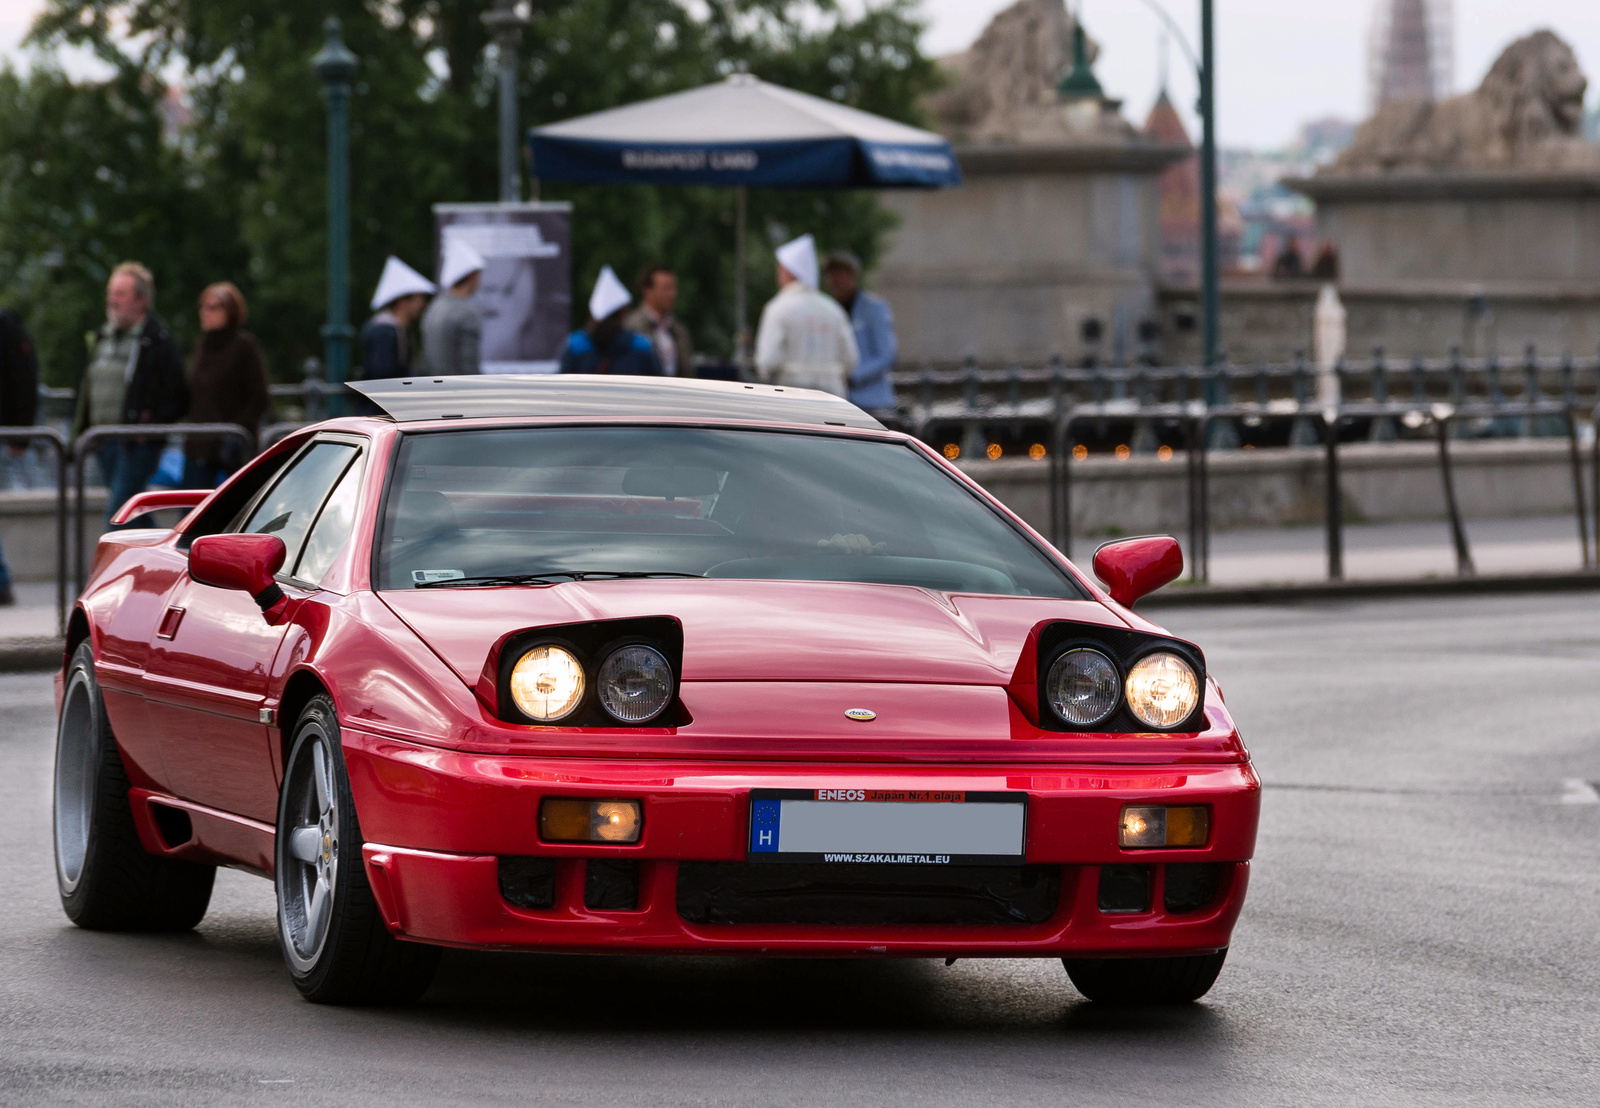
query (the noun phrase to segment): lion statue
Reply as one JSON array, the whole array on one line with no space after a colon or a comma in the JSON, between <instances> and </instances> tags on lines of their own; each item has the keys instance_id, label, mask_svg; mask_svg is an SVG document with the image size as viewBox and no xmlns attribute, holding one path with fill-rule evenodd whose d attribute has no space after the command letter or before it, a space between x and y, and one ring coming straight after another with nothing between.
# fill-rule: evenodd
<instances>
[{"instance_id":1,"label":"lion statue","mask_svg":"<svg viewBox=\"0 0 1600 1108\"><path fill-rule=\"evenodd\" d=\"M1018 0L994 17L970 50L938 59L950 86L931 95L924 104L937 129L958 142L1048 142L1087 137L1123 136L1133 132L1116 111L1098 112L1084 120L1064 116L1056 86L1072 62L1074 23L1062 0ZM1086 43L1091 63L1099 49L1092 39Z\"/></svg>"},{"instance_id":2,"label":"lion statue","mask_svg":"<svg viewBox=\"0 0 1600 1108\"><path fill-rule=\"evenodd\" d=\"M1600 145L1581 138L1584 99L1587 83L1571 47L1550 30L1540 30L1512 43L1499 56L1477 90L1442 101L1395 102L1384 106L1359 128L1352 143L1325 172L1364 173L1401 170L1473 170L1566 171L1600 169Z\"/></svg>"}]
</instances>

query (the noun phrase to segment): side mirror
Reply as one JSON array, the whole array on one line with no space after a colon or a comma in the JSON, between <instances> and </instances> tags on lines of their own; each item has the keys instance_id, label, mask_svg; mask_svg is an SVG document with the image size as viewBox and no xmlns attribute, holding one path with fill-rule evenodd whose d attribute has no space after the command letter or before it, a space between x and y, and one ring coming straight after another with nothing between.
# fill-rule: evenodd
<instances>
[{"instance_id":1,"label":"side mirror","mask_svg":"<svg viewBox=\"0 0 1600 1108\"><path fill-rule=\"evenodd\" d=\"M1105 584L1113 599L1130 609L1137 600L1178 578L1183 571L1183 557L1178 541L1170 536L1153 536L1121 540L1103 545L1095 553L1092 564L1095 575Z\"/></svg>"},{"instance_id":2,"label":"side mirror","mask_svg":"<svg viewBox=\"0 0 1600 1108\"><path fill-rule=\"evenodd\" d=\"M286 560L286 546L278 536L267 534L221 534L198 537L191 546L188 559L190 576L195 582L219 588L248 592L271 623L276 623L287 603L285 595L274 578Z\"/></svg>"}]
</instances>

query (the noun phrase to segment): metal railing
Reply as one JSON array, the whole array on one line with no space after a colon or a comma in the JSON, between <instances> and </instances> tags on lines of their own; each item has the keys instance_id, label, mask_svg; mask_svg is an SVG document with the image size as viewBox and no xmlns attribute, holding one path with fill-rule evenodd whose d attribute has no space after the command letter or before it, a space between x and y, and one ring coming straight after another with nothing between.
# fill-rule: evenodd
<instances>
[{"instance_id":1,"label":"metal railing","mask_svg":"<svg viewBox=\"0 0 1600 1108\"><path fill-rule=\"evenodd\" d=\"M241 442L246 456L254 454L256 441L254 434L237 423L188 423L152 424L105 425L88 428L74 440L71 447L72 452L75 492L72 511L73 595L77 596L86 581L87 553L83 531L85 519L85 463L90 449L103 442L154 439L165 441L169 436L182 436L187 440L209 438L232 438ZM64 489L64 482L57 483Z\"/></svg>"},{"instance_id":2,"label":"metal railing","mask_svg":"<svg viewBox=\"0 0 1600 1108\"><path fill-rule=\"evenodd\" d=\"M1299 408L1315 402L1319 372L1300 351L1289 362L1205 367L1183 365L1067 366L1058 355L1039 366L1006 365L982 367L970 356L959 368L898 369L893 377L903 403L923 414L937 409L974 412L997 407L1014 407L1028 400L1047 399L1056 404L1101 405L1117 402L1139 407L1200 401L1211 407L1229 407L1237 396L1250 398L1257 407L1284 400ZM1568 353L1553 357L1541 356L1531 344L1516 361L1498 357L1466 358L1457 347L1444 358L1391 359L1379 346L1368 359L1342 359L1330 371L1341 399L1384 404L1397 399L1414 404L1440 401L1461 405L1476 398L1493 404L1558 399L1573 407L1600 402L1600 356L1578 358ZM1520 377L1520 390L1508 388L1509 376Z\"/></svg>"},{"instance_id":3,"label":"metal railing","mask_svg":"<svg viewBox=\"0 0 1600 1108\"><path fill-rule=\"evenodd\" d=\"M1320 425L1324 462L1324 527L1328 579L1338 581L1344 577L1343 510L1340 475L1340 427L1354 420L1390 420L1412 428L1433 426L1444 504L1459 575L1466 576L1476 572L1456 491L1450 445L1452 425L1465 420L1548 419L1560 421L1565 428L1582 569L1600 565L1600 446L1594 454L1594 552L1591 556L1588 504L1584 487L1577 410L1556 400L1508 401L1497 403L1351 403L1321 408L1311 405L1232 405L1209 407L1201 402L1139 406L1122 404L1082 405L1049 415L1051 448L1048 453L1049 540L1068 558L1072 553L1072 491L1073 427L1119 417L1180 429L1185 446L1190 580L1208 582L1211 526L1209 484L1210 429L1219 421L1279 418ZM1037 406L1025 402L1013 409L927 415L911 424L913 435L926 441L932 424L992 428L1007 422L1047 418ZM1590 421L1600 442L1600 408L1598 404Z\"/></svg>"}]
</instances>

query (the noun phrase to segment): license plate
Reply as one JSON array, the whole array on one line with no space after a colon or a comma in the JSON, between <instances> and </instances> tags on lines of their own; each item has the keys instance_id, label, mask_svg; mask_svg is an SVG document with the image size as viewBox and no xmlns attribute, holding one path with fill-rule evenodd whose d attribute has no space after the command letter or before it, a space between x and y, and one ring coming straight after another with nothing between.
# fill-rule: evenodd
<instances>
[{"instance_id":1,"label":"license plate","mask_svg":"<svg viewBox=\"0 0 1600 1108\"><path fill-rule=\"evenodd\" d=\"M939 865L1021 864L1024 858L1026 794L1000 792L916 791L831 788L814 790L752 790L748 861Z\"/></svg>"}]
</instances>

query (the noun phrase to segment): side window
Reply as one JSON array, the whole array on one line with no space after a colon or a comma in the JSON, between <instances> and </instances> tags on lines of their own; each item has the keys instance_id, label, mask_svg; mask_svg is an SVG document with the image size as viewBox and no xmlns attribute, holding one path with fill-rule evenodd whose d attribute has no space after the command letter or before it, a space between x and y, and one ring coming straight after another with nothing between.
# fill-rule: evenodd
<instances>
[{"instance_id":1,"label":"side window","mask_svg":"<svg viewBox=\"0 0 1600 1108\"><path fill-rule=\"evenodd\" d=\"M189 525L180 541L180 549L187 549L196 538L228 531L248 504L278 473L295 452L290 450L264 461L252 461L245 473L235 478L227 490L221 493L212 501L198 518Z\"/></svg>"},{"instance_id":2,"label":"side window","mask_svg":"<svg viewBox=\"0 0 1600 1108\"><path fill-rule=\"evenodd\" d=\"M357 453L356 447L343 443L319 442L294 462L260 502L240 529L244 533L276 534L284 541L287 551L285 567L297 566L305 538L324 500Z\"/></svg>"},{"instance_id":3,"label":"side window","mask_svg":"<svg viewBox=\"0 0 1600 1108\"><path fill-rule=\"evenodd\" d=\"M348 468L319 514L307 537L303 553L292 576L311 585L320 582L330 569L335 559L348 541L352 532L360 488L363 466L358 462Z\"/></svg>"}]
</instances>

